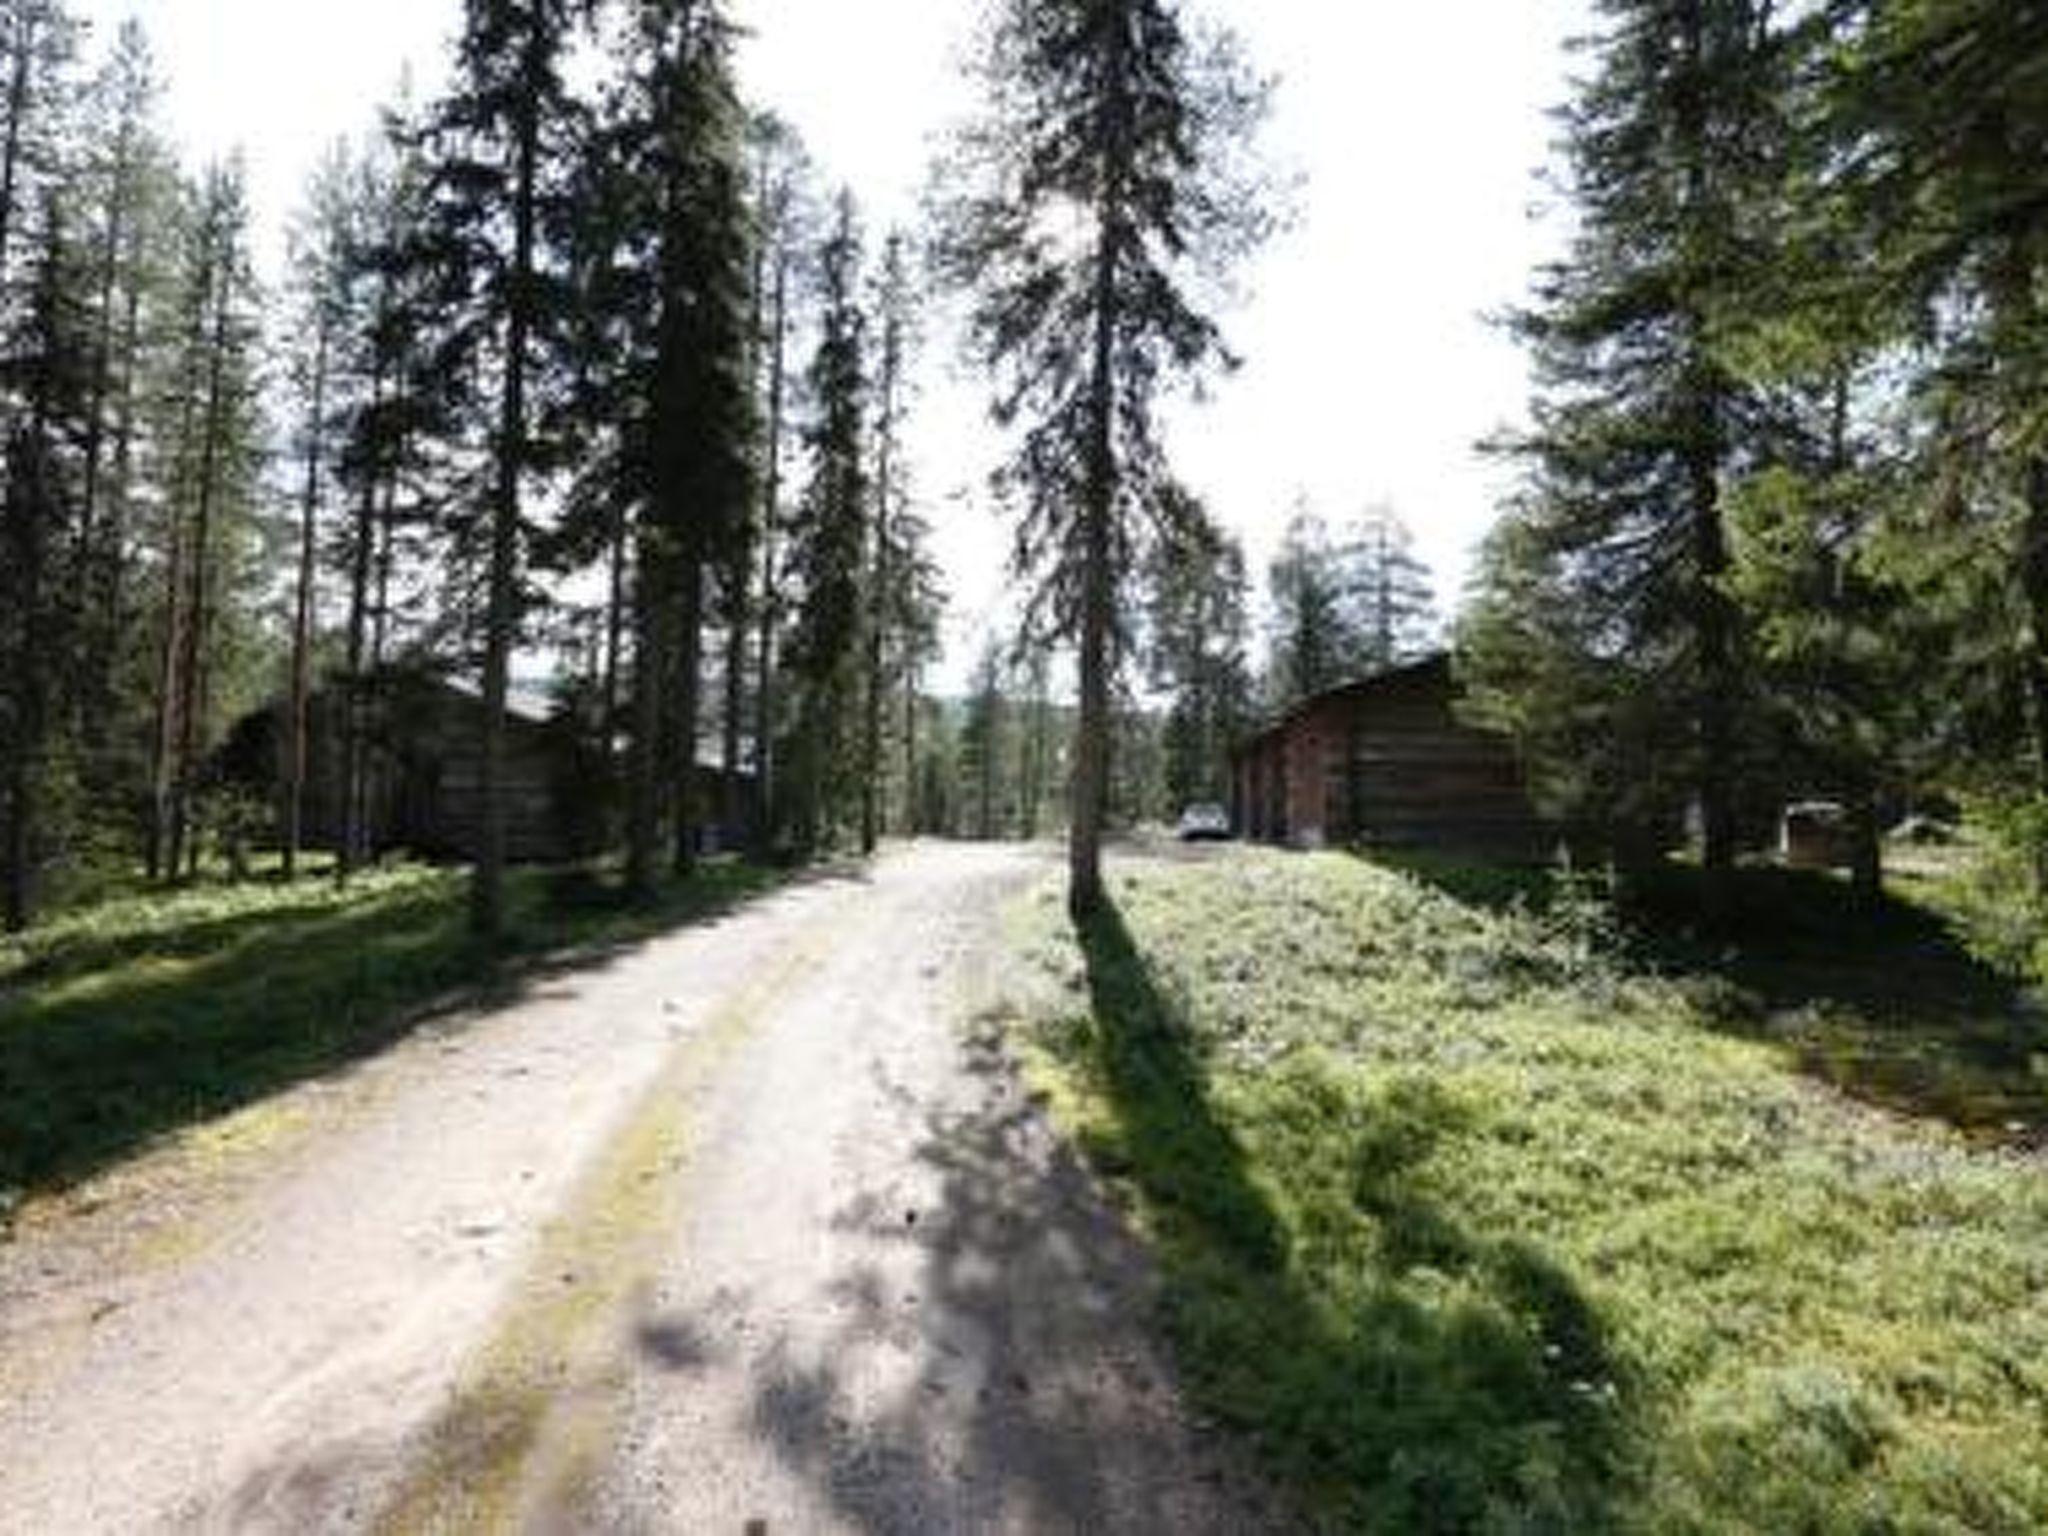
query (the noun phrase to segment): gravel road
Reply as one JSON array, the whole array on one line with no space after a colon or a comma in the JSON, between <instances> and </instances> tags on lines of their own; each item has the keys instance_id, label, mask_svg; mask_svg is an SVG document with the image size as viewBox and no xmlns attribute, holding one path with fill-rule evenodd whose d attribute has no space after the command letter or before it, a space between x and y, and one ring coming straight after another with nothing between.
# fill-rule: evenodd
<instances>
[{"instance_id":1,"label":"gravel road","mask_svg":"<svg viewBox=\"0 0 2048 1536\"><path fill-rule=\"evenodd\" d=\"M492 1530L659 1532L1254 1532L1279 1525L1235 1449L1189 1421L1146 1324L1148 1267L972 1021L994 985L1000 907L1046 865L1016 849L916 845L857 875L817 877L711 924L533 981L508 1005L439 1022L378 1059L194 1133L25 1216L0 1253L0 1532Z\"/></svg>"}]
</instances>

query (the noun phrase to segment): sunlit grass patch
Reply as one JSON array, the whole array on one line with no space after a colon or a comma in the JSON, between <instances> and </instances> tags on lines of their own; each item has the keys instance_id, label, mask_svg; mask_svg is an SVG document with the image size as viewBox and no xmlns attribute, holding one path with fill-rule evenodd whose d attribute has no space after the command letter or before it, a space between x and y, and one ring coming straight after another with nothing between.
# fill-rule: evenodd
<instances>
[{"instance_id":1,"label":"sunlit grass patch","mask_svg":"<svg viewBox=\"0 0 2048 1536\"><path fill-rule=\"evenodd\" d=\"M1048 890L1021 916L1018 937L1038 980L1022 992L1027 1049L1062 1121L1126 1196L1163 1256L1170 1322L1196 1393L1216 1413L1251 1430L1339 1524L1377 1530L2033 1530L2048 1528L2048 1166L2013 1152L1977 1148L1935 1120L1907 1121L1866 1110L1803 1077L1793 1044L1727 1027L1725 991L1590 939L1582 921L1525 900L1457 897L1434 881L1335 856L1244 852L1209 863L1128 865L1111 883L1119 913L1075 936Z\"/></svg>"},{"instance_id":2,"label":"sunlit grass patch","mask_svg":"<svg viewBox=\"0 0 2048 1536\"><path fill-rule=\"evenodd\" d=\"M390 1043L434 1007L499 993L538 959L626 943L715 912L775 884L778 875L722 861L668 887L650 904L627 904L606 877L539 870L516 871L509 889L507 940L487 949L469 936L465 872L417 865L366 871L343 890L329 880L209 886L121 898L70 912L0 949L0 1190L45 1188L88 1173L161 1133L201 1122Z\"/></svg>"}]
</instances>

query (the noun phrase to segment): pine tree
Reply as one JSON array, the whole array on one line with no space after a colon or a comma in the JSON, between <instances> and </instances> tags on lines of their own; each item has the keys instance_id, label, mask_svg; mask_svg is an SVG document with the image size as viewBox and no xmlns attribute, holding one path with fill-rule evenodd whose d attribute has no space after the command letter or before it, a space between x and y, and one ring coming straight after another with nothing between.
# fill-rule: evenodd
<instances>
[{"instance_id":1,"label":"pine tree","mask_svg":"<svg viewBox=\"0 0 2048 1536\"><path fill-rule=\"evenodd\" d=\"M484 566L481 636L480 840L472 887L472 924L487 939L502 933L506 816L501 790L511 657L521 628L527 483L551 465L549 447L534 431L532 396L537 377L551 361L567 298L559 269L560 240L576 219L565 177L581 127L581 113L562 76L579 6L571 0L467 0L454 63L454 87L429 113L423 140L431 195L429 243L442 256L444 292L461 307L455 345L438 363L445 376L487 364L495 371L483 451L489 480L473 523Z\"/></svg>"},{"instance_id":2,"label":"pine tree","mask_svg":"<svg viewBox=\"0 0 2048 1536\"><path fill-rule=\"evenodd\" d=\"M782 592L786 512L783 502L785 444L789 427L788 399L790 328L794 280L804 261L809 169L800 143L789 127L770 115L757 115L750 124L749 141L755 167L753 222L756 257L755 394L762 423L758 447L758 509L756 520L759 590L755 608L755 658L754 745L756 854L765 854L780 820L777 745L779 726L777 686L779 633L786 615Z\"/></svg>"},{"instance_id":3,"label":"pine tree","mask_svg":"<svg viewBox=\"0 0 2048 1536\"><path fill-rule=\"evenodd\" d=\"M1072 782L1069 903L1078 917L1102 904L1100 850L1109 787L1113 697L1127 598L1145 536L1180 537L1171 517L1180 505L1152 419L1160 390L1230 362L1217 325L1203 307L1200 286L1264 234L1263 200L1238 172L1266 94L1245 72L1227 38L1194 36L1171 0L1002 0L995 11L983 76L987 116L961 134L941 218L940 271L973 296L972 351L1004 379L994 410L999 423L1022 426L1021 442L1003 483L1023 507L1017 563L1044 578L1037 597L1054 633L1078 641L1080 694Z\"/></svg>"},{"instance_id":4,"label":"pine tree","mask_svg":"<svg viewBox=\"0 0 2048 1536\"><path fill-rule=\"evenodd\" d=\"M25 929L34 915L43 864L65 839L58 785L67 765L60 760L59 659L70 651L69 609L61 596L77 579L74 550L83 491L75 445L87 412L91 361L80 271L74 270L61 199L53 188L45 188L26 305L7 347L6 373L11 405L5 448L6 495L0 509L0 548L5 550L5 628L0 630L0 657L6 660L6 683L0 690L7 727L0 814L0 919L10 931Z\"/></svg>"},{"instance_id":5,"label":"pine tree","mask_svg":"<svg viewBox=\"0 0 2048 1536\"><path fill-rule=\"evenodd\" d=\"M348 323L350 266L355 256L358 174L344 146L335 146L316 169L291 244L291 320L293 333L289 369L299 411L296 446L302 470L292 613L290 684L279 838L283 875L294 877L304 829L304 803L310 767L309 732L318 603L317 590L322 515L334 451L333 389L343 329Z\"/></svg>"},{"instance_id":6,"label":"pine tree","mask_svg":"<svg viewBox=\"0 0 2048 1536\"><path fill-rule=\"evenodd\" d=\"M247 595L255 578L256 496L262 426L256 393L255 354L260 332L257 293L247 254L247 209L241 165L214 165L188 194L176 321L176 356L164 401L168 459L162 513L163 579L153 754L149 867L152 874L173 879L196 871L200 857L204 760L221 725L250 694L247 637L253 617Z\"/></svg>"},{"instance_id":7,"label":"pine tree","mask_svg":"<svg viewBox=\"0 0 2048 1536\"><path fill-rule=\"evenodd\" d=\"M631 67L604 128L597 189L585 200L598 225L588 306L601 325L584 339L611 342L612 356L583 359L579 371L591 384L585 430L616 433L616 459L594 497L621 566L631 524L634 647L627 827L628 885L644 896L652 887L664 824L678 870L689 868L702 836L697 786L707 588L715 578L722 588L729 675L737 658L729 636L743 624L752 559L755 446L751 389L753 250L747 216L746 125L730 73L731 27L720 7L697 2L642 5L631 20ZM726 729L730 752L737 720L728 689Z\"/></svg>"},{"instance_id":8,"label":"pine tree","mask_svg":"<svg viewBox=\"0 0 2048 1536\"><path fill-rule=\"evenodd\" d=\"M907 243L901 232L892 232L884 244L873 304L877 343L874 426L875 465L866 626L867 647L861 777L861 849L864 855L874 852L884 818L885 783L884 733L890 682L888 673L901 609L899 563L906 555L899 526L907 510L906 479L902 436L915 325Z\"/></svg>"},{"instance_id":9,"label":"pine tree","mask_svg":"<svg viewBox=\"0 0 2048 1536\"><path fill-rule=\"evenodd\" d=\"M974 670L959 739L960 802L968 809L963 819L965 834L979 841L993 841L1010 835L1014 784L1010 768L1014 760L1012 712L1003 647L993 637L986 642Z\"/></svg>"},{"instance_id":10,"label":"pine tree","mask_svg":"<svg viewBox=\"0 0 2048 1536\"><path fill-rule=\"evenodd\" d=\"M75 591L80 669L74 691L88 802L95 819L112 827L124 820L137 764L127 728L138 656L130 635L131 575L135 560L137 501L143 497L144 411L153 326L165 284L162 231L174 193L170 158L153 122L158 88L148 46L139 24L131 20L121 26L114 50L87 91L82 162L81 222L91 264L92 360L84 425L79 579Z\"/></svg>"}]
</instances>

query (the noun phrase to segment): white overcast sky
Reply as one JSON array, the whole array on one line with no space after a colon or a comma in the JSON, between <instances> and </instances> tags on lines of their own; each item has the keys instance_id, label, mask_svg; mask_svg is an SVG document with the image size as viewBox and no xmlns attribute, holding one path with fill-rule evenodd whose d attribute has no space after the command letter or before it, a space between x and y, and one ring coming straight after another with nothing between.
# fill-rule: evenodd
<instances>
[{"instance_id":1,"label":"white overcast sky","mask_svg":"<svg viewBox=\"0 0 2048 1536\"><path fill-rule=\"evenodd\" d=\"M1473 451L1476 439L1521 416L1528 386L1522 355L1483 318L1523 295L1531 268L1554 248L1556 224L1533 216L1552 133L1546 114L1565 91L1564 39L1586 28L1587 0L1190 0L1238 31L1257 67L1279 78L1267 143L1275 160L1300 178L1296 222L1243 273L1245 303L1225 321L1245 369L1175 423L1174 454L1184 477L1243 539L1260 574L1298 495L1335 523L1380 499L1407 518L1450 607L1498 502L1502 475ZM74 0L102 40L130 13L143 19L165 78L168 124L194 158L241 148L268 258L315 156L336 136L363 132L408 65L423 91L438 81L460 0ZM968 104L959 64L973 0L735 0L735 15L752 31L740 58L748 95L796 124L827 177L853 185L875 228L912 215L936 134ZM981 483L995 448L981 423L986 391L940 348L928 362L913 452L955 601L942 684L958 685L982 630L1004 612L1006 532L987 510Z\"/></svg>"}]
</instances>

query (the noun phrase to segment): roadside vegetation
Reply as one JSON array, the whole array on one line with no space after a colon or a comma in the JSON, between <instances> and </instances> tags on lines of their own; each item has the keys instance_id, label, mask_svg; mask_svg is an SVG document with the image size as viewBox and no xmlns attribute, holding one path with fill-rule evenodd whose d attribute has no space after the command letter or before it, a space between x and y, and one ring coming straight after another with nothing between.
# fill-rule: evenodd
<instances>
[{"instance_id":1,"label":"roadside vegetation","mask_svg":"<svg viewBox=\"0 0 2048 1536\"><path fill-rule=\"evenodd\" d=\"M2048 1033L1925 912L1896 907L1830 968L1821 964L1830 913L1844 941L1854 910L1790 875L1757 881L1751 933L1706 944L1654 923L1655 899L1622 916L1588 889L1447 866L1403 871L1341 856L1242 852L1194 863L1135 859L1114 873L1108 910L1075 930L1047 888L1018 913L1020 1041L1052 1108L1157 1246L1167 1318L1194 1395L1221 1419L1249 1430L1335 1524L1367 1530L2032 1531L2048 1526L2048 1172L2027 1139L2046 1123ZM1955 1099L1970 1135L1934 1118Z\"/></svg>"},{"instance_id":2,"label":"roadside vegetation","mask_svg":"<svg viewBox=\"0 0 2048 1536\"><path fill-rule=\"evenodd\" d=\"M132 1151L153 1136L204 1120L386 1046L438 1010L513 993L542 965L589 963L620 944L713 915L786 878L756 866L719 860L661 888L652 902L626 902L614 878L602 872L523 870L511 875L503 943L480 942L468 927L466 871L409 864L366 871L344 889L330 882L204 882L170 893L148 889L70 911L23 935L0 940L0 1194L29 1192L67 1183Z\"/></svg>"}]
</instances>

